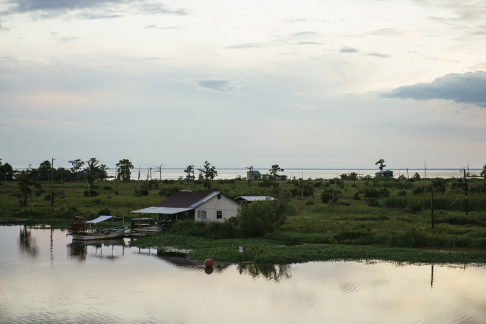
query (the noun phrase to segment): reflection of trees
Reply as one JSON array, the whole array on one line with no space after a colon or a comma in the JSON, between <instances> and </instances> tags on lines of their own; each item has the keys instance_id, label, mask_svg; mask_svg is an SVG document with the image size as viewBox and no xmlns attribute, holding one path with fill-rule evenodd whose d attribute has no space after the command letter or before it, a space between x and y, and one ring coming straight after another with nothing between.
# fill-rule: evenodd
<instances>
[{"instance_id":1,"label":"reflection of trees","mask_svg":"<svg viewBox=\"0 0 486 324\"><path fill-rule=\"evenodd\" d=\"M279 281L283 280L290 279L292 275L292 270L290 265L286 264L281 265L269 264L239 264L238 267L239 274L244 273L249 275L253 278L258 278L256 277L262 276L269 280Z\"/></svg>"},{"instance_id":2,"label":"reflection of trees","mask_svg":"<svg viewBox=\"0 0 486 324\"><path fill-rule=\"evenodd\" d=\"M85 261L87 256L87 246L85 245L78 245L68 244L68 253L69 257L74 259L78 259L78 261Z\"/></svg>"},{"instance_id":3,"label":"reflection of trees","mask_svg":"<svg viewBox=\"0 0 486 324\"><path fill-rule=\"evenodd\" d=\"M39 253L39 249L36 240L32 235L30 229L29 231L25 225L24 225L23 229L21 226L20 230L18 242L19 248L22 253L30 255L32 259L33 258L37 257Z\"/></svg>"}]
</instances>

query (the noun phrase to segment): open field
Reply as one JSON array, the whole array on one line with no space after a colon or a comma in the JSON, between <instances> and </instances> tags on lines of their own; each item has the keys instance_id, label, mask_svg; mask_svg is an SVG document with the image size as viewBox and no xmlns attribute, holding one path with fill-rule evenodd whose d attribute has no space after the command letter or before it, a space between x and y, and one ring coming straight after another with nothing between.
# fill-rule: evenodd
<instances>
[{"instance_id":1,"label":"open field","mask_svg":"<svg viewBox=\"0 0 486 324\"><path fill-rule=\"evenodd\" d=\"M465 214L464 190L461 179L436 180L434 188L435 228L431 227L430 193L423 193L424 181L374 179L370 180L341 181L319 180L305 181L302 191L302 182L298 180L280 182L275 185L264 181L253 181L251 185L245 181L215 180L211 190L220 190L232 197L243 195L271 195L278 198L282 193L292 197L290 201L293 211L281 229L260 239L269 246L288 246L299 253L292 253L295 262L315 260L314 253L307 254L298 249L322 249L322 244L370 245L384 247L466 248L486 250L486 196L484 179L469 179L469 216ZM90 219L102 214L129 217L137 217L132 211L154 205L178 189L187 189L187 183L180 181L141 181L141 188L147 190L148 196L137 197L135 193L139 187L139 182L97 181L93 189L100 194L94 197L86 197L83 192L87 190L86 182L66 182L63 194L62 183L54 183L55 200L54 207L50 207L50 183L42 183L45 192L28 198L28 207L21 207L19 203L19 188L17 182L6 182L6 193L0 192L0 219L26 218L39 221L64 222L79 214ZM155 238L140 239L136 244L158 246L176 246L167 241L167 236L157 243ZM263 252L253 257L252 261L278 260ZM191 190L203 190L202 184L191 184ZM327 204L320 199L323 193L331 198ZM389 255L401 255L398 250L386 250ZM227 241L218 241L217 245L234 244ZM233 262L234 256L221 258ZM391 260L404 261L400 258L387 257ZM196 258L200 253L195 250L192 256ZM427 185L431 185L434 179L427 179ZM342 247L343 257L349 252ZM378 250L368 248L359 252L372 251ZM380 258L379 252L369 256ZM333 191L335 200L331 203Z\"/></svg>"}]
</instances>

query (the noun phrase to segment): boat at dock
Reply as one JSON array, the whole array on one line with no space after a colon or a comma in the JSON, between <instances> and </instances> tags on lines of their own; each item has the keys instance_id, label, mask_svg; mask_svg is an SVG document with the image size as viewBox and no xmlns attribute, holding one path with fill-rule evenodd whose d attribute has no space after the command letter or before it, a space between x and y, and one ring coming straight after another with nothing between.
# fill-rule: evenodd
<instances>
[{"instance_id":1,"label":"boat at dock","mask_svg":"<svg viewBox=\"0 0 486 324\"><path fill-rule=\"evenodd\" d=\"M124 225L124 217L107 216L103 215L95 219L90 221L85 221L83 217L77 217L79 220L69 222L68 227L68 235L72 236L73 241L83 241L102 240L118 238L123 238L128 227L129 226ZM101 227L101 223L110 219L112 220L112 224L115 218L123 218L123 225L104 229Z\"/></svg>"},{"instance_id":2,"label":"boat at dock","mask_svg":"<svg viewBox=\"0 0 486 324\"><path fill-rule=\"evenodd\" d=\"M155 235L162 232L163 227L158 224L154 219L150 218L133 218L131 222L130 228L125 231L125 237L133 237L150 236Z\"/></svg>"}]
</instances>

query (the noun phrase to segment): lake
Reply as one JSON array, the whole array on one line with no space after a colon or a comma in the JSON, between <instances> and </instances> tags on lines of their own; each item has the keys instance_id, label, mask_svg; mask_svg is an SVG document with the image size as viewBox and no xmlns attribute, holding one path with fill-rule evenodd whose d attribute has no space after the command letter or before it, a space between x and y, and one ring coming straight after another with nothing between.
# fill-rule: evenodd
<instances>
[{"instance_id":1,"label":"lake","mask_svg":"<svg viewBox=\"0 0 486 324\"><path fill-rule=\"evenodd\" d=\"M129 239L86 245L73 244L65 231L19 226L0 226L0 323L276 323L484 323L486 318L486 268L472 265L404 265L380 262L314 262L302 264L256 266L252 264L215 267L212 273L199 264L178 256L161 254L156 250L129 247Z\"/></svg>"},{"instance_id":2,"label":"lake","mask_svg":"<svg viewBox=\"0 0 486 324\"><path fill-rule=\"evenodd\" d=\"M364 170L352 169L289 169L284 169L284 172L280 172L279 174L287 175L289 179L295 178L298 179L304 177L304 179L315 179L319 178L324 179L331 179L338 177L342 174L347 174L353 172L364 176L368 175L374 177L378 169L368 169ZM159 170L151 169L152 179L163 179L176 180L181 177L185 178L187 175L182 168L171 168ZM442 178L463 177L463 174L457 169L428 169L426 174L427 178ZM239 176L246 177L247 169L227 169L217 169L219 175L214 179L234 179ZM425 173L424 169L408 169L408 177L412 178L416 172L424 179ZM140 180L150 179L150 169L142 168L140 171ZM395 179L402 175L407 176L407 169L393 170ZM138 169L131 170L131 179L138 179ZM109 169L107 175L115 177L116 173L116 169ZM470 175L479 175L482 170L476 169L470 171ZM254 168L262 174L267 174L270 170ZM200 172L196 170L195 175L197 179Z\"/></svg>"}]
</instances>

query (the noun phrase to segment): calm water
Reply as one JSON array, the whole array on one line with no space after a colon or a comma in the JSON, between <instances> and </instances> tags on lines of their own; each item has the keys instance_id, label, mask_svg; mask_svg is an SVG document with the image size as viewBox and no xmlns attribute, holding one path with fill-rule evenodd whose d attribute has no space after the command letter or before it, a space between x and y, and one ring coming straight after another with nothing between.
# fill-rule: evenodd
<instances>
[{"instance_id":1,"label":"calm water","mask_svg":"<svg viewBox=\"0 0 486 324\"><path fill-rule=\"evenodd\" d=\"M484 323L486 319L486 269L481 267L413 265L400 266L388 263L318 262L278 266L244 267L233 265L219 269L208 275L203 267L182 258L158 255L156 250L141 250L126 246L123 240L103 244L85 246L73 245L62 230L31 229L20 226L0 226L0 323L276 323L465 323Z\"/></svg>"},{"instance_id":2,"label":"calm water","mask_svg":"<svg viewBox=\"0 0 486 324\"><path fill-rule=\"evenodd\" d=\"M320 178L325 179L332 179L344 173L348 173L355 172L364 176L369 175L373 177L378 170L377 169L369 170L362 170L354 169L340 170L318 169L300 170L294 169L290 170L286 169L282 174L286 175L290 178L294 177L297 179L302 178L302 174L305 179L311 178L312 179ZM152 179L167 179L176 180L180 177L186 178L186 174L183 169L163 169L161 174L159 170L151 169ZM461 177L464 175L458 170L442 169L440 170L427 170L427 178L442 178ZM218 175L215 179L234 179L239 176L246 177L247 169L218 169ZM410 178L417 172L422 178L425 177L425 172L423 169L419 170L408 169L408 175ZM150 179L150 170L141 168L140 175L141 180ZM407 170L393 170L395 179L402 175L402 174L407 177ZM138 169L132 169L132 179L138 179ZM481 170L470 170L470 174L480 175ZM260 171L261 174L267 174L269 170L267 169L254 169ZM109 176L115 176L115 170L110 169L108 172ZM196 169L195 176L198 177L198 172Z\"/></svg>"}]
</instances>

